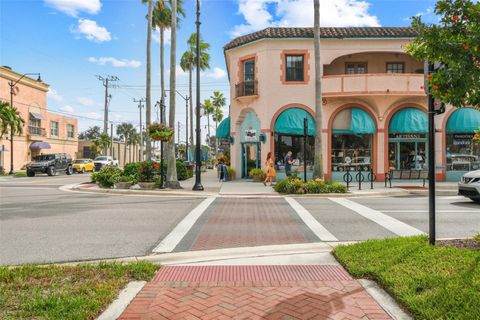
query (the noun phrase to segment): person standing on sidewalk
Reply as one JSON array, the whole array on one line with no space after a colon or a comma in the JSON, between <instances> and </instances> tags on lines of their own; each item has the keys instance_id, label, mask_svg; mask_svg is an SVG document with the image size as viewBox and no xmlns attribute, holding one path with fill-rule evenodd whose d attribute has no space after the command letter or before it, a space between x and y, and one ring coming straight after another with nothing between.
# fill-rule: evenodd
<instances>
[{"instance_id":1,"label":"person standing on sidewalk","mask_svg":"<svg viewBox=\"0 0 480 320\"><path fill-rule=\"evenodd\" d=\"M272 152L270 152L267 154L267 158L265 164L267 172L266 173L266 177L263 183L266 187L268 181L269 182L271 187L274 179L276 175L276 172L274 168L274 161L272 157Z\"/></svg>"},{"instance_id":2,"label":"person standing on sidewalk","mask_svg":"<svg viewBox=\"0 0 480 320\"><path fill-rule=\"evenodd\" d=\"M293 162L291 156L292 158L292 151L288 151L287 154L284 159L285 165L286 176L288 177L291 176L291 171Z\"/></svg>"}]
</instances>

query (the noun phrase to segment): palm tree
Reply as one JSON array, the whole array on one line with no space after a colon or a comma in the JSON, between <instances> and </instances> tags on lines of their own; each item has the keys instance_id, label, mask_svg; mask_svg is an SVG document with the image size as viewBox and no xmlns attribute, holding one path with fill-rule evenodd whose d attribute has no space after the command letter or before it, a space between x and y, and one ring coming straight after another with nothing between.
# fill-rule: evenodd
<instances>
[{"instance_id":1,"label":"palm tree","mask_svg":"<svg viewBox=\"0 0 480 320\"><path fill-rule=\"evenodd\" d=\"M210 115L214 112L214 108L211 100L209 99L205 99L203 104L202 105L203 111L203 115L207 117L207 126L208 136L210 140Z\"/></svg>"},{"instance_id":2,"label":"palm tree","mask_svg":"<svg viewBox=\"0 0 480 320\"><path fill-rule=\"evenodd\" d=\"M218 127L218 123L222 121L223 117L223 112L222 108L226 105L226 101L225 97L222 93L218 91L214 91L212 96L211 96L213 107L213 111L212 118L215 122L215 129L216 131ZM218 140L216 137L215 142L215 154L217 153L218 147Z\"/></svg>"},{"instance_id":3,"label":"palm tree","mask_svg":"<svg viewBox=\"0 0 480 320\"><path fill-rule=\"evenodd\" d=\"M146 118L146 126L151 125L151 40L153 13L153 5L152 0L142 0L142 3L148 3L147 26L146 56ZM149 135L145 137L146 149L146 155L148 160L152 159L151 158L151 147Z\"/></svg>"},{"instance_id":4,"label":"palm tree","mask_svg":"<svg viewBox=\"0 0 480 320\"><path fill-rule=\"evenodd\" d=\"M13 172L13 156L14 152L13 143L14 135L18 135L22 134L25 121L21 116L18 110L14 107L10 106L10 104L5 102L0 102L0 139L5 135L10 127L10 157L11 163L10 174L14 173Z\"/></svg>"},{"instance_id":5,"label":"palm tree","mask_svg":"<svg viewBox=\"0 0 480 320\"><path fill-rule=\"evenodd\" d=\"M171 10L172 1L158 0L155 4L153 11L153 15L152 20L153 27L158 28L160 33L160 72L161 94L161 99L162 105L165 101L165 92L164 69L164 34L165 30L170 28L171 24L172 15ZM177 0L177 24L180 17L185 17L186 15L183 8L183 0ZM165 113L163 113L163 118L160 120L164 125L165 121Z\"/></svg>"},{"instance_id":6,"label":"palm tree","mask_svg":"<svg viewBox=\"0 0 480 320\"><path fill-rule=\"evenodd\" d=\"M169 126L173 128L175 125L175 106L176 84L176 48L177 6L177 0L172 0L171 38L170 59L170 89L169 93L170 95L169 122ZM167 164L166 187L173 188L181 188L177 178L175 152L175 139L173 138L167 145Z\"/></svg>"},{"instance_id":7,"label":"palm tree","mask_svg":"<svg viewBox=\"0 0 480 320\"><path fill-rule=\"evenodd\" d=\"M313 178L323 178L323 163L322 140L322 119L323 115L322 104L321 78L322 68L320 58L320 0L314 0L314 42L315 64L315 117L316 129L314 151L314 163ZM306 169L306 162L305 167Z\"/></svg>"},{"instance_id":8,"label":"palm tree","mask_svg":"<svg viewBox=\"0 0 480 320\"><path fill-rule=\"evenodd\" d=\"M124 159L123 164L125 167L126 162L127 148L129 138L132 133L134 129L133 124L124 122L117 126L116 130L116 134L121 138L123 139L124 143Z\"/></svg>"},{"instance_id":9,"label":"palm tree","mask_svg":"<svg viewBox=\"0 0 480 320\"><path fill-rule=\"evenodd\" d=\"M184 72L189 72L189 88L190 106L189 110L190 116L190 148L193 155L193 110L192 87L192 79L193 69L197 67L196 64L196 43L197 37L196 33L192 33L187 42L188 46L188 50L181 56L180 66ZM204 71L210 68L209 64L210 60L210 56L207 52L211 46L207 43L203 42L200 37L200 70Z\"/></svg>"},{"instance_id":10,"label":"palm tree","mask_svg":"<svg viewBox=\"0 0 480 320\"><path fill-rule=\"evenodd\" d=\"M136 153L136 148L140 143L141 139L139 134L134 127L133 129L128 137L128 143L130 146L131 150L129 154L130 158L130 162L135 161ZM132 160L132 154L135 155ZM133 148L133 153L132 151Z\"/></svg>"},{"instance_id":11,"label":"palm tree","mask_svg":"<svg viewBox=\"0 0 480 320\"><path fill-rule=\"evenodd\" d=\"M94 141L94 143L95 145L103 150L107 150L111 145L111 140L109 135L105 133L102 133L98 139Z\"/></svg>"}]
</instances>

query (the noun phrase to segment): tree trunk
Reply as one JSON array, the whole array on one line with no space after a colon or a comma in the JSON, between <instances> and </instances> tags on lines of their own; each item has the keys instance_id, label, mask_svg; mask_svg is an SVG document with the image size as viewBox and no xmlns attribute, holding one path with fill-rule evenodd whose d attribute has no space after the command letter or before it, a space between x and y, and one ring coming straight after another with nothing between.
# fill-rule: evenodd
<instances>
[{"instance_id":1,"label":"tree trunk","mask_svg":"<svg viewBox=\"0 0 480 320\"><path fill-rule=\"evenodd\" d=\"M314 0L314 42L315 64L315 115L316 129L314 151L314 163L313 178L323 178L324 174L323 165L322 121L323 114L322 105L322 92L321 85L322 67L320 57L320 0Z\"/></svg>"},{"instance_id":2,"label":"tree trunk","mask_svg":"<svg viewBox=\"0 0 480 320\"><path fill-rule=\"evenodd\" d=\"M148 0L147 35L146 61L146 127L151 124L151 42L152 20L152 0ZM147 161L151 161L151 145L150 138L147 134L145 138L146 148L146 155Z\"/></svg>"},{"instance_id":3,"label":"tree trunk","mask_svg":"<svg viewBox=\"0 0 480 320\"><path fill-rule=\"evenodd\" d=\"M192 65L193 61L190 61L189 72L189 97L190 95L189 104L189 111L190 117L189 121L190 131L190 148L192 156L194 154L193 125L193 106L192 87L192 71Z\"/></svg>"},{"instance_id":4,"label":"tree trunk","mask_svg":"<svg viewBox=\"0 0 480 320\"><path fill-rule=\"evenodd\" d=\"M172 15L170 56L170 93L169 126L173 128L175 127L175 112L176 78L176 47L177 5L177 0L172 0ZM181 188L177 177L175 153L175 135L167 145L168 150L167 153L167 166L166 187L176 189Z\"/></svg>"}]
</instances>

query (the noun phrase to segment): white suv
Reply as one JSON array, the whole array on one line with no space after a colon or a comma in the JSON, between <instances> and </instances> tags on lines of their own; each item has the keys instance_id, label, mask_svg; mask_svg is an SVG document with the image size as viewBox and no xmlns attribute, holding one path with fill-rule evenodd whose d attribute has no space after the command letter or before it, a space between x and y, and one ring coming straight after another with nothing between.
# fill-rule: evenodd
<instances>
[{"instance_id":1,"label":"white suv","mask_svg":"<svg viewBox=\"0 0 480 320\"><path fill-rule=\"evenodd\" d=\"M469 172L462 176L461 180L458 184L459 190L459 194L469 198L474 201L480 203L480 170L478 170Z\"/></svg>"}]
</instances>

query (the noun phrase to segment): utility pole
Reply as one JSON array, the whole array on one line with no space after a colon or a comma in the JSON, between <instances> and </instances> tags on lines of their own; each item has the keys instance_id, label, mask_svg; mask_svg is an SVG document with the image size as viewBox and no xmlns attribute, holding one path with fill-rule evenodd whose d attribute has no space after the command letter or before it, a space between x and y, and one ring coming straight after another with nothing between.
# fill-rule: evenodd
<instances>
[{"instance_id":1,"label":"utility pole","mask_svg":"<svg viewBox=\"0 0 480 320\"><path fill-rule=\"evenodd\" d=\"M188 133L189 135L188 126L188 118L189 106L188 102L190 98L187 94L185 101L186 103L186 141L185 158L187 162L189 160L188 153L188 146L189 148L188 140L189 138Z\"/></svg>"},{"instance_id":2,"label":"utility pole","mask_svg":"<svg viewBox=\"0 0 480 320\"><path fill-rule=\"evenodd\" d=\"M196 120L196 145L195 152L196 156L195 175L195 184L191 190L198 191L202 191L205 189L201 183L201 138L200 115L200 51L200 1L196 0L196 60Z\"/></svg>"},{"instance_id":3,"label":"utility pole","mask_svg":"<svg viewBox=\"0 0 480 320\"><path fill-rule=\"evenodd\" d=\"M180 121L178 121L177 124L177 143L179 147L180 144Z\"/></svg>"},{"instance_id":4,"label":"utility pole","mask_svg":"<svg viewBox=\"0 0 480 320\"><path fill-rule=\"evenodd\" d=\"M144 102L145 102L145 98L142 98L138 100L137 99L133 99L133 101L138 103L139 112L140 116L140 130L139 128L141 141L140 144L140 150L139 161L143 161L143 137L142 118L142 108L145 106L141 104Z\"/></svg>"},{"instance_id":5,"label":"utility pole","mask_svg":"<svg viewBox=\"0 0 480 320\"><path fill-rule=\"evenodd\" d=\"M111 153L112 158L114 158L113 149L113 122L111 122L110 131L111 135L110 139L111 137L110 155Z\"/></svg>"},{"instance_id":6,"label":"utility pole","mask_svg":"<svg viewBox=\"0 0 480 320\"><path fill-rule=\"evenodd\" d=\"M109 75L105 77L104 77L97 75L97 79L100 80L105 88L105 92L104 111L104 128L103 133L108 134L108 108L109 98L111 98L111 94L110 97L108 93L108 87L112 88L116 86L108 83L113 82L119 81L119 78L115 76L111 76Z\"/></svg>"}]
</instances>

